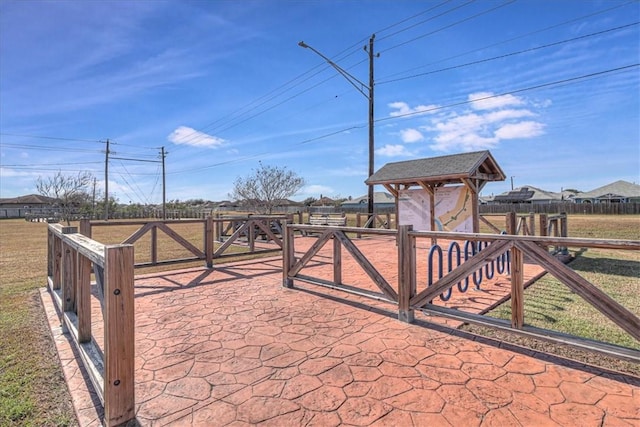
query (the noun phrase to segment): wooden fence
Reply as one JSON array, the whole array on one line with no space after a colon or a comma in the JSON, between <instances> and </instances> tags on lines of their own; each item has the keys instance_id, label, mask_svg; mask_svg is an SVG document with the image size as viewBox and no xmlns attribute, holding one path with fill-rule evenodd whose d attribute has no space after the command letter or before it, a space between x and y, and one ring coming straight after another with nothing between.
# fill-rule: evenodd
<instances>
[{"instance_id":1,"label":"wooden fence","mask_svg":"<svg viewBox=\"0 0 640 427\"><path fill-rule=\"evenodd\" d=\"M592 239L583 239L549 236L526 236L503 234L487 234L413 231L411 226L400 226L398 230L365 229L352 227L329 227L289 224L285 233L283 257L283 286L291 288L296 280L327 287L390 303L396 306L399 319L408 322L414 321L416 311L515 332L525 335L596 351L640 362L640 351L568 335L560 332L537 328L525 325L523 264L526 257L542 267L638 341L640 341L640 319L631 312L555 257L546 248L552 246L560 247L597 248L640 251L640 241ZM509 294L511 300L512 318L510 322L432 304L432 300L494 262L509 259L511 288ZM438 239L486 242L483 250L477 252L447 273L438 278L424 290L417 292L416 249L418 243L432 242ZM360 234L372 236L381 235L396 237L398 262L397 284L386 280L359 249L350 236ZM376 291L342 283L342 248L346 249L375 284ZM333 239L333 273L331 278L306 275L303 271L319 251ZM300 257L296 258L294 235L296 231L318 235L316 242Z\"/></svg>"},{"instance_id":2,"label":"wooden fence","mask_svg":"<svg viewBox=\"0 0 640 427\"><path fill-rule=\"evenodd\" d=\"M574 214L620 215L623 214L640 214L640 203L585 203L563 202L555 203L534 203L512 204L483 204L478 207L481 214L516 212L525 214L531 212L536 213L557 214L561 213Z\"/></svg>"},{"instance_id":3,"label":"wooden fence","mask_svg":"<svg viewBox=\"0 0 640 427\"><path fill-rule=\"evenodd\" d=\"M119 425L135 417L134 372L134 277L133 273L134 249L132 245L104 245L78 233L76 227L66 227L57 224L48 226L48 286L62 318L63 325L69 330L73 342L86 368L90 379L104 407L104 425L109 426ZM102 350L92 335L91 280L92 268L98 285L103 315L104 341Z\"/></svg>"},{"instance_id":4,"label":"wooden fence","mask_svg":"<svg viewBox=\"0 0 640 427\"><path fill-rule=\"evenodd\" d=\"M115 227L134 226L139 227L136 231L120 243L125 244L135 244L145 235L150 234L150 260L146 262L139 262L135 264L135 268L190 262L203 260L208 268L212 268L214 259L218 259L250 254L265 254L271 252L277 252L282 250L282 225L291 218L287 216L270 215L272 216L224 216L208 217L204 219L142 221L100 221L80 220L80 233L88 237L92 237L94 227ZM192 255L188 257L167 259L161 259L161 246L158 242L159 232L163 233ZM202 224L202 245L198 247L171 227L186 224ZM242 247L247 250L242 253L228 251L233 245ZM270 247L257 244L260 237L266 242L274 242Z\"/></svg>"}]
</instances>

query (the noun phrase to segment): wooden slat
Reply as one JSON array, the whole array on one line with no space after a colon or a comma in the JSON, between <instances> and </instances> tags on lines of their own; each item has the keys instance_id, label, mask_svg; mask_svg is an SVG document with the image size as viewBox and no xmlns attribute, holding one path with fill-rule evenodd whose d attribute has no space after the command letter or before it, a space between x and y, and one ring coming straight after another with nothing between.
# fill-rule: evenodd
<instances>
[{"instance_id":1,"label":"wooden slat","mask_svg":"<svg viewBox=\"0 0 640 427\"><path fill-rule=\"evenodd\" d=\"M344 284L336 284L331 281L304 275L297 275L295 280L297 280L331 289L338 290L352 294L376 300L395 304L397 301L390 299L386 294L371 291L350 285Z\"/></svg>"},{"instance_id":2,"label":"wooden slat","mask_svg":"<svg viewBox=\"0 0 640 427\"><path fill-rule=\"evenodd\" d=\"M517 242L516 245L524 250L526 254L539 264L555 277L590 304L637 340L640 341L640 318L621 305L581 276L534 243L528 242Z\"/></svg>"},{"instance_id":3,"label":"wooden slat","mask_svg":"<svg viewBox=\"0 0 640 427\"><path fill-rule=\"evenodd\" d=\"M135 417L134 371L135 361L135 355L134 346L135 342L134 285L134 248L130 245L124 246L105 246L105 293L104 328L105 332L104 345L105 372L104 377L104 421L107 426L117 426Z\"/></svg>"},{"instance_id":4,"label":"wooden slat","mask_svg":"<svg viewBox=\"0 0 640 427\"><path fill-rule=\"evenodd\" d=\"M429 231L414 231L410 234L417 237L434 238L441 238L455 240L496 241L503 241L532 242L543 245L556 245L568 247L580 247L627 250L634 251L640 251L640 240L602 239L572 238L529 236L519 236L495 234L469 233L435 232ZM343 231L351 231L344 228ZM386 230L376 230L381 232Z\"/></svg>"},{"instance_id":5,"label":"wooden slat","mask_svg":"<svg viewBox=\"0 0 640 427\"><path fill-rule=\"evenodd\" d=\"M317 239L314 243L308 250L293 266L290 271L289 276L296 276L300 271L319 251L328 241L334 234L334 230L325 230Z\"/></svg>"},{"instance_id":6,"label":"wooden slat","mask_svg":"<svg viewBox=\"0 0 640 427\"><path fill-rule=\"evenodd\" d=\"M214 253L214 257L218 257L218 255L222 254L225 250L231 246L235 240L236 240L240 237L242 233L247 232L249 226L249 222L245 222L230 236L228 238ZM225 230L223 234L226 234L226 230Z\"/></svg>"},{"instance_id":7,"label":"wooden slat","mask_svg":"<svg viewBox=\"0 0 640 427\"><path fill-rule=\"evenodd\" d=\"M266 223L266 224L262 221L257 221L255 222L259 229L263 231L268 237L270 239L275 243L282 248L283 244L280 238L276 236L270 228L270 223Z\"/></svg>"},{"instance_id":8,"label":"wooden slat","mask_svg":"<svg viewBox=\"0 0 640 427\"><path fill-rule=\"evenodd\" d=\"M203 242L205 250L205 260L207 268L213 268L214 228L213 218L209 215L206 219L204 230Z\"/></svg>"},{"instance_id":9,"label":"wooden slat","mask_svg":"<svg viewBox=\"0 0 640 427\"><path fill-rule=\"evenodd\" d=\"M61 268L62 270L62 293L63 297L62 306L62 310L66 312L67 311L75 312L76 308L77 273L76 270L76 251L63 241L62 246L62 251L63 251Z\"/></svg>"},{"instance_id":10,"label":"wooden slat","mask_svg":"<svg viewBox=\"0 0 640 427\"><path fill-rule=\"evenodd\" d=\"M410 300L416 293L416 272L415 249L415 240L407 234L412 230L412 225L403 225L398 227L398 240L397 244L398 250L398 311L399 320L410 323L414 321L414 312L410 306Z\"/></svg>"},{"instance_id":11,"label":"wooden slat","mask_svg":"<svg viewBox=\"0 0 640 427\"><path fill-rule=\"evenodd\" d=\"M136 231L121 243L125 244L132 244L139 240L141 237L158 224L158 222L148 222L150 223L145 223L141 228Z\"/></svg>"},{"instance_id":12,"label":"wooden slat","mask_svg":"<svg viewBox=\"0 0 640 427\"><path fill-rule=\"evenodd\" d=\"M421 307L465 278L482 267L490 260L504 253L512 247L513 243L509 241L502 241L492 243L486 248L479 252L471 258L467 260L460 266L450 272L437 281L431 286L423 290L410 300L411 307L417 308Z\"/></svg>"},{"instance_id":13,"label":"wooden slat","mask_svg":"<svg viewBox=\"0 0 640 427\"><path fill-rule=\"evenodd\" d=\"M162 223L158 223L156 227L164 232L175 241L198 257L204 258L205 254L198 248L177 233L166 225Z\"/></svg>"},{"instance_id":14,"label":"wooden slat","mask_svg":"<svg viewBox=\"0 0 640 427\"><path fill-rule=\"evenodd\" d=\"M285 223L284 231L283 236L283 287L289 288L293 288L293 281L290 277L290 271L295 262L294 232L294 229Z\"/></svg>"},{"instance_id":15,"label":"wooden slat","mask_svg":"<svg viewBox=\"0 0 640 427\"><path fill-rule=\"evenodd\" d=\"M640 351L601 342L578 337L551 330L543 329L530 326L525 326L521 329L512 329L508 320L493 318L483 315L461 311L460 310L429 304L420 310L428 315L444 317L460 321L507 331L523 336L535 338L549 342L552 342L598 352L606 355L624 359L640 363Z\"/></svg>"},{"instance_id":16,"label":"wooden slat","mask_svg":"<svg viewBox=\"0 0 640 427\"><path fill-rule=\"evenodd\" d=\"M483 216L481 216L483 215L479 216L480 221L481 221L494 231L497 233L501 233L501 230L496 227L489 221Z\"/></svg>"},{"instance_id":17,"label":"wooden slat","mask_svg":"<svg viewBox=\"0 0 640 427\"><path fill-rule=\"evenodd\" d=\"M335 237L339 239L345 248L373 281L380 290L392 300L397 301L398 299L398 294L388 283L384 278L375 268L355 245L342 231L335 231Z\"/></svg>"},{"instance_id":18,"label":"wooden slat","mask_svg":"<svg viewBox=\"0 0 640 427\"><path fill-rule=\"evenodd\" d=\"M78 341L82 343L91 341L91 261L76 251L77 261L77 293L76 291L77 299L78 333Z\"/></svg>"},{"instance_id":19,"label":"wooden slat","mask_svg":"<svg viewBox=\"0 0 640 427\"><path fill-rule=\"evenodd\" d=\"M513 328L521 329L524 324L524 253L517 247L511 248L511 324Z\"/></svg>"},{"instance_id":20,"label":"wooden slat","mask_svg":"<svg viewBox=\"0 0 640 427\"><path fill-rule=\"evenodd\" d=\"M342 262L341 247L341 243L339 239L333 239L333 282L337 284L342 284Z\"/></svg>"}]
</instances>

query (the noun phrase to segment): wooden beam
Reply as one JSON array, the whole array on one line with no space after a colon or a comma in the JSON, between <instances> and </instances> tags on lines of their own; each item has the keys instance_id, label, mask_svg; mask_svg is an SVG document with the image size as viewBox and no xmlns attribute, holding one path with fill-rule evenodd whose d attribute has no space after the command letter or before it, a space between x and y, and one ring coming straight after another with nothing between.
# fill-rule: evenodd
<instances>
[{"instance_id":1,"label":"wooden beam","mask_svg":"<svg viewBox=\"0 0 640 427\"><path fill-rule=\"evenodd\" d=\"M91 260L76 251L77 277L76 285L77 289L76 293L77 297L78 337L79 343L91 342Z\"/></svg>"},{"instance_id":2,"label":"wooden beam","mask_svg":"<svg viewBox=\"0 0 640 427\"><path fill-rule=\"evenodd\" d=\"M398 198L398 190L391 185L389 184L383 184L383 187L396 198Z\"/></svg>"},{"instance_id":3,"label":"wooden beam","mask_svg":"<svg viewBox=\"0 0 640 427\"><path fill-rule=\"evenodd\" d=\"M342 231L335 231L335 237L339 239L345 248L384 294L394 301L398 301L398 294L389 284L355 245Z\"/></svg>"},{"instance_id":4,"label":"wooden beam","mask_svg":"<svg viewBox=\"0 0 640 427\"><path fill-rule=\"evenodd\" d=\"M415 314L413 309L411 309L410 302L411 298L416 294L416 272L415 249L415 240L409 234L412 229L412 225L403 225L398 227L398 238L397 242L398 252L398 319L411 324L415 319Z\"/></svg>"},{"instance_id":5,"label":"wooden beam","mask_svg":"<svg viewBox=\"0 0 640 427\"><path fill-rule=\"evenodd\" d=\"M177 233L166 225L162 223L157 223L157 227L166 233L170 237L186 249L193 253L196 256L204 258L205 254L198 248Z\"/></svg>"},{"instance_id":6,"label":"wooden beam","mask_svg":"<svg viewBox=\"0 0 640 427\"><path fill-rule=\"evenodd\" d=\"M310 261L329 240L333 236L334 232L333 230L325 230L318 238L305 254L293 265L289 272L289 276L293 276L297 275L302 268Z\"/></svg>"},{"instance_id":7,"label":"wooden beam","mask_svg":"<svg viewBox=\"0 0 640 427\"><path fill-rule=\"evenodd\" d=\"M502 254L513 247L513 242L507 240L502 241L495 241L486 248L479 252L471 258L467 260L461 265L447 274L430 286L411 298L410 303L413 308L420 308L426 304L438 295L444 292L483 266L490 260Z\"/></svg>"},{"instance_id":8,"label":"wooden beam","mask_svg":"<svg viewBox=\"0 0 640 427\"><path fill-rule=\"evenodd\" d=\"M105 264L104 357L105 362L104 383L104 423L108 426L117 426L135 417L134 369L135 365L135 353L134 272L134 249L132 245L105 246Z\"/></svg>"},{"instance_id":9,"label":"wooden beam","mask_svg":"<svg viewBox=\"0 0 640 427\"><path fill-rule=\"evenodd\" d=\"M634 314L574 271L558 260L536 244L531 242L520 241L515 244L524 250L528 256L577 294L637 340L640 341L640 319Z\"/></svg>"},{"instance_id":10,"label":"wooden beam","mask_svg":"<svg viewBox=\"0 0 640 427\"><path fill-rule=\"evenodd\" d=\"M524 254L517 246L511 249L511 325L513 328L520 329L524 326L524 321Z\"/></svg>"}]
</instances>

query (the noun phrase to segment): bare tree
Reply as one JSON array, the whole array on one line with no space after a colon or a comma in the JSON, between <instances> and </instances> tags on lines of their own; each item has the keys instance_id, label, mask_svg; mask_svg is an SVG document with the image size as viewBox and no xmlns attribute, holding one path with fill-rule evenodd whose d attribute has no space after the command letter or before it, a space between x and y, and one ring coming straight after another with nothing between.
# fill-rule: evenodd
<instances>
[{"instance_id":1,"label":"bare tree","mask_svg":"<svg viewBox=\"0 0 640 427\"><path fill-rule=\"evenodd\" d=\"M93 180L93 175L85 171L79 172L76 176L70 175L64 175L59 170L55 175L45 178L39 177L36 182L37 191L42 195L56 199L55 205L60 209L63 221L70 225L71 217L74 210L80 208L83 204L91 201L91 197L89 190L91 184Z\"/></svg>"},{"instance_id":2,"label":"bare tree","mask_svg":"<svg viewBox=\"0 0 640 427\"><path fill-rule=\"evenodd\" d=\"M260 161L259 166L253 173L245 177L239 177L235 180L232 192L229 194L232 199L242 202L250 208L260 213L264 213L271 214L275 206L280 202L294 195L305 184L305 180L294 172L288 170L284 167L280 167L264 165Z\"/></svg>"}]
</instances>

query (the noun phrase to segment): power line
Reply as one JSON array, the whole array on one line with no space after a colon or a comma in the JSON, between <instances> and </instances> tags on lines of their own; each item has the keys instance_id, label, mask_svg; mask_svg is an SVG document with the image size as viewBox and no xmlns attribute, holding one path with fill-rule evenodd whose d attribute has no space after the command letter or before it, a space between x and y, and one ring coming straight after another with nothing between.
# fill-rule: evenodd
<instances>
[{"instance_id":1,"label":"power line","mask_svg":"<svg viewBox=\"0 0 640 427\"><path fill-rule=\"evenodd\" d=\"M102 150L93 150L77 148L54 147L37 145L24 144L2 143L0 145L1 147L22 148L33 148L44 151L51 151L74 152L102 153Z\"/></svg>"},{"instance_id":2,"label":"power line","mask_svg":"<svg viewBox=\"0 0 640 427\"><path fill-rule=\"evenodd\" d=\"M581 80L599 77L608 74L628 70L632 68L640 66L640 63L636 63L619 67L569 78L532 86L511 90L488 96L471 100L460 101L405 114L382 118L374 120L376 123L399 119L407 117L429 113L436 111L486 100L513 94L540 89L553 86L570 84ZM267 152L261 153L225 161L201 167L171 172L171 174L178 174L203 170L210 169L220 166L241 162L264 156L273 153ZM301 141L290 145L291 147L306 144L324 139L352 130L364 128L368 125L362 122L362 124L354 125Z\"/></svg>"},{"instance_id":3,"label":"power line","mask_svg":"<svg viewBox=\"0 0 640 427\"><path fill-rule=\"evenodd\" d=\"M49 136L26 135L24 134L0 133L0 135L7 136L21 137L39 139L57 140L64 141L85 142L100 143L104 144L106 142L99 140L94 140L74 138L57 137Z\"/></svg>"},{"instance_id":4,"label":"power line","mask_svg":"<svg viewBox=\"0 0 640 427\"><path fill-rule=\"evenodd\" d=\"M472 103L485 100L514 94L568 83L591 78L625 70L640 66L640 63L636 63L611 69L605 70L584 75L551 82L513 90L479 98L475 98L471 100L462 101L426 109L385 118L377 119L376 122L386 121L411 116L428 113L439 110Z\"/></svg>"},{"instance_id":5,"label":"power line","mask_svg":"<svg viewBox=\"0 0 640 427\"><path fill-rule=\"evenodd\" d=\"M379 81L377 85L381 85L390 83L424 76L441 72L492 61L538 50L572 42L583 39L619 30L640 24L640 21L608 29L593 33L559 41L522 50L508 53L467 63L455 65L448 67L398 78Z\"/></svg>"},{"instance_id":6,"label":"power line","mask_svg":"<svg viewBox=\"0 0 640 427\"><path fill-rule=\"evenodd\" d=\"M37 169L38 167L45 166L60 166L77 165L79 162L70 162L66 163L42 163L36 164L32 163L28 164L2 164L1 167L20 167ZM98 161L90 162L83 161L82 164L98 164L103 162Z\"/></svg>"},{"instance_id":7,"label":"power line","mask_svg":"<svg viewBox=\"0 0 640 427\"><path fill-rule=\"evenodd\" d=\"M443 62L460 57L479 52L479 51L494 47L520 39L544 32L567 25L608 12L635 2L633 0L632 1L588 14L584 15L546 27L526 33L507 39L467 51L430 63L415 67L389 75L388 77L392 77L398 75L414 70L427 67L428 66Z\"/></svg>"},{"instance_id":8,"label":"power line","mask_svg":"<svg viewBox=\"0 0 640 427\"><path fill-rule=\"evenodd\" d=\"M496 6L468 17L445 26L427 33L418 36L406 41L390 47L379 52L382 53L389 51L413 42L420 39L448 29L481 16L492 12L515 2L517 0L511 0L506 3Z\"/></svg>"}]
</instances>

